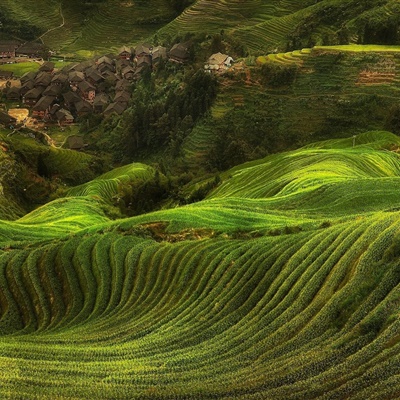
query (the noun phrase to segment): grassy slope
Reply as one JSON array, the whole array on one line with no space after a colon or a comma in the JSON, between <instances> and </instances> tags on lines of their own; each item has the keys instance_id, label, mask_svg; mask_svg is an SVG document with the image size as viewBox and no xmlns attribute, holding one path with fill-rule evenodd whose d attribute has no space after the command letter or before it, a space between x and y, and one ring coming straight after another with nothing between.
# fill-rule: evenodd
<instances>
[{"instance_id":1,"label":"grassy slope","mask_svg":"<svg viewBox=\"0 0 400 400\"><path fill-rule=\"evenodd\" d=\"M400 160L397 153L386 150L400 145L399 138L383 131L359 135L355 148L351 139L333 140L235 167L222 176L221 185L204 201L185 207L108 223L88 197L73 197L56 201L12 224L14 230L25 224L13 242L3 237L0 259L0 350L0 393L3 398L46 399L63 398L141 399L256 398L396 398L399 394L398 358L399 350L398 285L400 281L397 260L399 246L398 189L400 178ZM57 218L66 229L55 237L49 227L58 227ZM30 224L32 236L25 242L26 224ZM66 218L69 214L71 221L69 232ZM82 221L81 227L74 223L76 217Z\"/></svg>"}]
</instances>

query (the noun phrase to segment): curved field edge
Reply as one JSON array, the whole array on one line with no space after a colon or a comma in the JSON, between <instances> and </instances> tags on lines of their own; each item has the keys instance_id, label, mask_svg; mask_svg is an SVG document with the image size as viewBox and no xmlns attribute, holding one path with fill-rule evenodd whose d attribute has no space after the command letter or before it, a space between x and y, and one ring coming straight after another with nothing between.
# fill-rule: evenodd
<instances>
[{"instance_id":1,"label":"curved field edge","mask_svg":"<svg viewBox=\"0 0 400 400\"><path fill-rule=\"evenodd\" d=\"M397 398L399 393L399 283L400 227L398 191L400 161L397 152L386 150L399 143L398 137L384 132L371 132L359 136L357 145L348 139L323 142L295 151L272 156L236 167L222 175L220 185L203 201L190 205L111 222L100 210L102 190L93 196L85 192L92 183L75 190L80 194L55 201L14 222L1 223L3 231L0 265L0 391L2 398L47 399L89 398L116 399L197 399L202 398L241 399L366 398ZM105 174L99 182L126 176L127 171L137 171L137 165ZM6 234L15 229L13 242Z\"/></svg>"}]
</instances>

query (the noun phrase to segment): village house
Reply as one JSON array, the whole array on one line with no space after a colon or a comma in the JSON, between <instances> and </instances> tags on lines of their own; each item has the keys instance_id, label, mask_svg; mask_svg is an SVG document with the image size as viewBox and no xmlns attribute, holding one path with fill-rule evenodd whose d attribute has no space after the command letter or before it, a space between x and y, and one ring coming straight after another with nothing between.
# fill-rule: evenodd
<instances>
[{"instance_id":1,"label":"village house","mask_svg":"<svg viewBox=\"0 0 400 400\"><path fill-rule=\"evenodd\" d=\"M39 43L32 42L30 43L26 43L22 45L16 49L16 57L21 57L38 58L43 56L45 52L45 47L43 44Z\"/></svg>"},{"instance_id":2,"label":"village house","mask_svg":"<svg viewBox=\"0 0 400 400\"><path fill-rule=\"evenodd\" d=\"M161 46L158 46L154 48L152 52L152 64L154 65L158 64L161 60L166 60L167 58L167 50L166 48Z\"/></svg>"},{"instance_id":3,"label":"village house","mask_svg":"<svg viewBox=\"0 0 400 400\"><path fill-rule=\"evenodd\" d=\"M41 96L44 89L43 87L35 87L27 92L23 97L23 103L28 106L33 106L37 103Z\"/></svg>"},{"instance_id":4,"label":"village house","mask_svg":"<svg viewBox=\"0 0 400 400\"><path fill-rule=\"evenodd\" d=\"M47 61L40 66L39 71L42 72L51 73L55 70L54 69L55 64L53 62Z\"/></svg>"},{"instance_id":5,"label":"village house","mask_svg":"<svg viewBox=\"0 0 400 400\"><path fill-rule=\"evenodd\" d=\"M29 91L34 88L34 81L32 80L28 80L30 81L27 81L22 85L20 90L20 94L22 97Z\"/></svg>"},{"instance_id":6,"label":"village house","mask_svg":"<svg viewBox=\"0 0 400 400\"><path fill-rule=\"evenodd\" d=\"M151 67L152 65L152 59L151 55L144 55L139 57L138 57L135 59L137 68L146 67Z\"/></svg>"},{"instance_id":7,"label":"village house","mask_svg":"<svg viewBox=\"0 0 400 400\"><path fill-rule=\"evenodd\" d=\"M0 79L7 80L11 80L13 77L13 72L11 71L0 71Z\"/></svg>"},{"instance_id":8,"label":"village house","mask_svg":"<svg viewBox=\"0 0 400 400\"><path fill-rule=\"evenodd\" d=\"M28 81L34 81L38 73L34 71L30 71L22 75L20 79L22 85L23 85Z\"/></svg>"},{"instance_id":9,"label":"village house","mask_svg":"<svg viewBox=\"0 0 400 400\"><path fill-rule=\"evenodd\" d=\"M132 64L129 60L123 59L118 59L115 64L116 68L116 72L120 74L121 72L125 67L132 66Z\"/></svg>"},{"instance_id":10,"label":"village house","mask_svg":"<svg viewBox=\"0 0 400 400\"><path fill-rule=\"evenodd\" d=\"M74 118L70 112L71 111L69 111L65 109L59 109L56 113L56 118L59 124L60 125L64 126L66 125L70 125L74 122Z\"/></svg>"},{"instance_id":11,"label":"village house","mask_svg":"<svg viewBox=\"0 0 400 400\"><path fill-rule=\"evenodd\" d=\"M33 107L32 110L32 117L38 119L47 119L51 108L55 100L55 98L51 96L42 96Z\"/></svg>"},{"instance_id":12,"label":"village house","mask_svg":"<svg viewBox=\"0 0 400 400\"><path fill-rule=\"evenodd\" d=\"M120 92L116 92L113 100L114 102L125 103L127 104L129 101L131 97L131 95L129 92L125 91L118 91Z\"/></svg>"},{"instance_id":13,"label":"village house","mask_svg":"<svg viewBox=\"0 0 400 400\"><path fill-rule=\"evenodd\" d=\"M78 89L79 93L83 99L87 100L92 103L96 95L96 88L88 82L87 81L83 81L78 84Z\"/></svg>"},{"instance_id":14,"label":"village house","mask_svg":"<svg viewBox=\"0 0 400 400\"><path fill-rule=\"evenodd\" d=\"M126 103L112 102L114 103L110 103L108 107L105 109L104 113L103 113L105 117L108 117L114 114L119 115L121 115L125 110L127 107Z\"/></svg>"},{"instance_id":15,"label":"village house","mask_svg":"<svg viewBox=\"0 0 400 400\"><path fill-rule=\"evenodd\" d=\"M75 103L75 108L78 116L83 116L88 114L92 112L93 110L92 106L89 102L85 100L78 101L80 102Z\"/></svg>"},{"instance_id":16,"label":"village house","mask_svg":"<svg viewBox=\"0 0 400 400\"><path fill-rule=\"evenodd\" d=\"M121 75L123 79L129 80L133 80L134 78L135 71L133 67L129 66L127 66L121 71Z\"/></svg>"},{"instance_id":17,"label":"village house","mask_svg":"<svg viewBox=\"0 0 400 400\"><path fill-rule=\"evenodd\" d=\"M98 85L102 82L104 81L104 77L98 73L95 69L92 69L88 74L86 70L86 78L89 83L93 85Z\"/></svg>"},{"instance_id":18,"label":"village house","mask_svg":"<svg viewBox=\"0 0 400 400\"><path fill-rule=\"evenodd\" d=\"M228 55L219 52L210 56L205 66L206 71L207 70L214 71L220 71L218 72L224 71L231 67L233 62L233 58Z\"/></svg>"},{"instance_id":19,"label":"village house","mask_svg":"<svg viewBox=\"0 0 400 400\"><path fill-rule=\"evenodd\" d=\"M14 45L8 44L2 44L0 41L0 59L7 58L15 58L16 53L16 49Z\"/></svg>"},{"instance_id":20,"label":"village house","mask_svg":"<svg viewBox=\"0 0 400 400\"><path fill-rule=\"evenodd\" d=\"M113 60L107 56L103 56L99 58L96 63L97 65L97 70L102 74L106 71L108 71L115 72L115 68Z\"/></svg>"},{"instance_id":21,"label":"village house","mask_svg":"<svg viewBox=\"0 0 400 400\"><path fill-rule=\"evenodd\" d=\"M152 49L152 45L144 43L145 44L140 44L136 46L135 51L135 59L144 56L150 56L151 54Z\"/></svg>"},{"instance_id":22,"label":"village house","mask_svg":"<svg viewBox=\"0 0 400 400\"><path fill-rule=\"evenodd\" d=\"M79 71L71 71L68 77L71 88L77 88L79 83L83 81L84 81L85 77L84 78L84 73Z\"/></svg>"},{"instance_id":23,"label":"village house","mask_svg":"<svg viewBox=\"0 0 400 400\"><path fill-rule=\"evenodd\" d=\"M115 91L121 91L126 90L130 88L131 84L128 80L124 79L120 79L122 80L118 80L115 85Z\"/></svg>"},{"instance_id":24,"label":"village house","mask_svg":"<svg viewBox=\"0 0 400 400\"><path fill-rule=\"evenodd\" d=\"M52 105L49 111L49 117L52 121L53 120L57 121L56 114L61 108L60 104L56 103Z\"/></svg>"},{"instance_id":25,"label":"village house","mask_svg":"<svg viewBox=\"0 0 400 400\"><path fill-rule=\"evenodd\" d=\"M184 63L188 61L190 56L189 52L189 48L187 44L185 43L176 43L171 49L169 53L169 57L170 61L171 61L179 63Z\"/></svg>"},{"instance_id":26,"label":"village house","mask_svg":"<svg viewBox=\"0 0 400 400\"><path fill-rule=\"evenodd\" d=\"M21 87L13 86L7 89L6 96L7 100L12 101L19 101L21 97Z\"/></svg>"},{"instance_id":27,"label":"village house","mask_svg":"<svg viewBox=\"0 0 400 400\"><path fill-rule=\"evenodd\" d=\"M99 114L103 112L105 110L109 103L109 99L108 95L104 93L101 93L95 97L93 104L94 112Z\"/></svg>"},{"instance_id":28,"label":"village house","mask_svg":"<svg viewBox=\"0 0 400 400\"><path fill-rule=\"evenodd\" d=\"M132 50L130 47L126 46L122 46L118 51L118 58L122 60L130 60L132 56Z\"/></svg>"},{"instance_id":29,"label":"village house","mask_svg":"<svg viewBox=\"0 0 400 400\"><path fill-rule=\"evenodd\" d=\"M76 106L74 105L82 100L78 95L76 92L69 91L63 94L64 104L67 108L71 110L74 107Z\"/></svg>"},{"instance_id":30,"label":"village house","mask_svg":"<svg viewBox=\"0 0 400 400\"><path fill-rule=\"evenodd\" d=\"M35 88L36 87L41 87L46 88L50 83L52 79L52 76L49 74L45 72L39 72L34 81Z\"/></svg>"},{"instance_id":31,"label":"village house","mask_svg":"<svg viewBox=\"0 0 400 400\"><path fill-rule=\"evenodd\" d=\"M16 118L15 118L11 116L6 112L2 111L0 111L0 124L7 128L12 129L16 126L17 121Z\"/></svg>"},{"instance_id":32,"label":"village house","mask_svg":"<svg viewBox=\"0 0 400 400\"><path fill-rule=\"evenodd\" d=\"M63 88L61 87L63 86L55 85L48 85L42 94L44 96L49 96L58 97L61 93Z\"/></svg>"},{"instance_id":33,"label":"village house","mask_svg":"<svg viewBox=\"0 0 400 400\"><path fill-rule=\"evenodd\" d=\"M60 72L53 75L51 82L51 85L64 86L68 80L68 76L64 73Z\"/></svg>"}]
</instances>

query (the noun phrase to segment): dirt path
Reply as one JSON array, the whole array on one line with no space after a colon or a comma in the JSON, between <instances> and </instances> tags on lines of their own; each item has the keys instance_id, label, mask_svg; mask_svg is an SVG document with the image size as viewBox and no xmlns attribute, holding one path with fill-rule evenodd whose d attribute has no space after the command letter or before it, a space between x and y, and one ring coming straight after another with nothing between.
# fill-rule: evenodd
<instances>
[{"instance_id":1,"label":"dirt path","mask_svg":"<svg viewBox=\"0 0 400 400\"><path fill-rule=\"evenodd\" d=\"M43 37L49 33L57 29L62 28L65 24L65 19L62 10L62 5L60 2L60 10L59 8L60 15L62 19L62 23L58 26L50 29L44 33L40 36L37 38L39 39L43 42Z\"/></svg>"}]
</instances>

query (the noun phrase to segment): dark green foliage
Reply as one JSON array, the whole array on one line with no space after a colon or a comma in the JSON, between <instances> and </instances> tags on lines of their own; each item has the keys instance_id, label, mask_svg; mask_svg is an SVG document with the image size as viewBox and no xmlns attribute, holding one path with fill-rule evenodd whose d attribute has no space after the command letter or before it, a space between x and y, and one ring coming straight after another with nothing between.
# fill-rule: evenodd
<instances>
[{"instance_id":1,"label":"dark green foliage","mask_svg":"<svg viewBox=\"0 0 400 400\"><path fill-rule=\"evenodd\" d=\"M181 13L184 9L194 3L194 0L167 0L170 5L176 13L177 15Z\"/></svg>"},{"instance_id":2,"label":"dark green foliage","mask_svg":"<svg viewBox=\"0 0 400 400\"><path fill-rule=\"evenodd\" d=\"M394 133L398 135L400 135L400 104L393 104L390 108L384 124L385 129Z\"/></svg>"},{"instance_id":3,"label":"dark green foliage","mask_svg":"<svg viewBox=\"0 0 400 400\"><path fill-rule=\"evenodd\" d=\"M6 12L0 8L0 32L8 36L12 37L16 37L22 40L28 41L35 40L43 31L37 27L33 25L28 21L22 21L14 19Z\"/></svg>"},{"instance_id":4,"label":"dark green foliage","mask_svg":"<svg viewBox=\"0 0 400 400\"><path fill-rule=\"evenodd\" d=\"M293 64L287 65L282 65L274 63L264 63L261 68L261 74L263 83L273 87L288 86L292 84L296 78L299 69L297 65Z\"/></svg>"}]
</instances>

